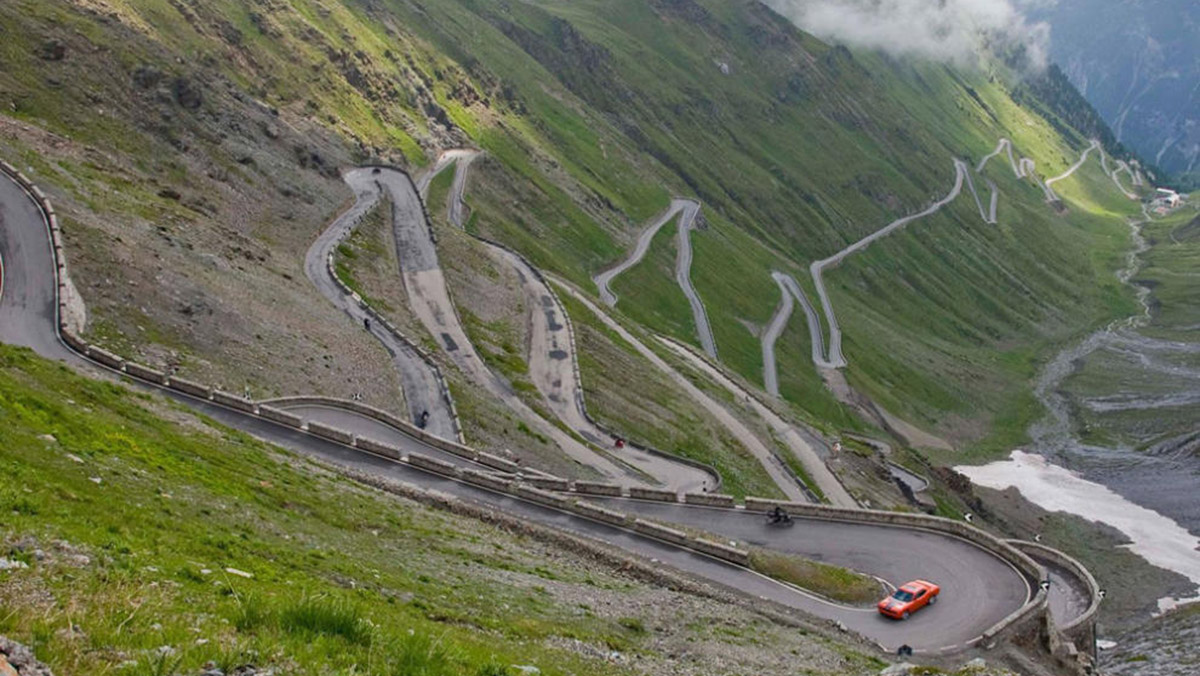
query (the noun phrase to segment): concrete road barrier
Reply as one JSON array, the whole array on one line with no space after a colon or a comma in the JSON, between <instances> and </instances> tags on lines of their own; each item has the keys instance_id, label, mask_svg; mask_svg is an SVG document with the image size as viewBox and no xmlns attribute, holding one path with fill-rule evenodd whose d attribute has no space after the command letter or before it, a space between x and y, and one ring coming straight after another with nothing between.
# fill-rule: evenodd
<instances>
[{"instance_id":1,"label":"concrete road barrier","mask_svg":"<svg viewBox=\"0 0 1200 676\"><path fill-rule=\"evenodd\" d=\"M73 332L64 327L60 333L63 340L68 346L77 352L85 354L89 345L80 337Z\"/></svg>"},{"instance_id":2,"label":"concrete road barrier","mask_svg":"<svg viewBox=\"0 0 1200 676\"><path fill-rule=\"evenodd\" d=\"M156 369L151 368L135 362L125 361L125 370L127 374L159 385L165 384L167 379L165 373ZM65 338L66 332L63 333Z\"/></svg>"},{"instance_id":3,"label":"concrete road barrier","mask_svg":"<svg viewBox=\"0 0 1200 676\"><path fill-rule=\"evenodd\" d=\"M552 476L523 476L521 480L526 484L544 490L565 492L569 490L569 481L564 479Z\"/></svg>"},{"instance_id":4,"label":"concrete road barrier","mask_svg":"<svg viewBox=\"0 0 1200 676\"><path fill-rule=\"evenodd\" d=\"M596 482L580 481L575 481L573 485L574 492L581 494L618 497L622 496L622 489L621 485Z\"/></svg>"},{"instance_id":5,"label":"concrete road barrier","mask_svg":"<svg viewBox=\"0 0 1200 676\"><path fill-rule=\"evenodd\" d=\"M436 448L471 461L478 461L479 452L469 447L449 441L422 431L423 436L422 440L426 443Z\"/></svg>"},{"instance_id":6,"label":"concrete road barrier","mask_svg":"<svg viewBox=\"0 0 1200 676\"><path fill-rule=\"evenodd\" d=\"M748 551L722 543L715 542L701 538L694 538L688 543L692 548L720 559L748 567L750 563Z\"/></svg>"},{"instance_id":7,"label":"concrete road barrier","mask_svg":"<svg viewBox=\"0 0 1200 676\"><path fill-rule=\"evenodd\" d=\"M250 413L255 413L256 409L254 402L239 396L220 391L214 391L212 394L212 400L217 403L239 410Z\"/></svg>"},{"instance_id":8,"label":"concrete road barrier","mask_svg":"<svg viewBox=\"0 0 1200 676\"><path fill-rule=\"evenodd\" d=\"M701 493L686 493L683 500L688 504L711 506L727 508L734 508L736 505L735 499L732 495Z\"/></svg>"},{"instance_id":9,"label":"concrete road barrier","mask_svg":"<svg viewBox=\"0 0 1200 676\"><path fill-rule=\"evenodd\" d=\"M458 475L459 471L453 464L439 460L417 453L409 453L407 457L407 462L412 466L439 474L453 477Z\"/></svg>"},{"instance_id":10,"label":"concrete road barrier","mask_svg":"<svg viewBox=\"0 0 1200 676\"><path fill-rule=\"evenodd\" d=\"M631 487L629 490L629 497L639 499L675 503L679 501L678 495L675 491L638 487Z\"/></svg>"},{"instance_id":11,"label":"concrete road barrier","mask_svg":"<svg viewBox=\"0 0 1200 676\"><path fill-rule=\"evenodd\" d=\"M481 451L477 453L475 460L483 465L509 472L515 473L521 469L520 465L516 463L500 457L493 454Z\"/></svg>"},{"instance_id":12,"label":"concrete road barrier","mask_svg":"<svg viewBox=\"0 0 1200 676\"><path fill-rule=\"evenodd\" d=\"M120 357L108 351L93 345L88 345L86 353L88 357L104 365L114 369L120 370L124 364L124 360Z\"/></svg>"},{"instance_id":13,"label":"concrete road barrier","mask_svg":"<svg viewBox=\"0 0 1200 676\"><path fill-rule=\"evenodd\" d=\"M309 433L329 440L348 445L354 445L355 436L349 432L336 427L313 421L308 421L307 425Z\"/></svg>"},{"instance_id":14,"label":"concrete road barrier","mask_svg":"<svg viewBox=\"0 0 1200 676\"><path fill-rule=\"evenodd\" d=\"M688 535L684 532L640 519L636 519L633 523L633 529L640 533L666 541L670 543L686 547L690 545Z\"/></svg>"},{"instance_id":15,"label":"concrete road barrier","mask_svg":"<svg viewBox=\"0 0 1200 676\"><path fill-rule=\"evenodd\" d=\"M564 509L568 508L572 505L569 500L561 495L529 486L522 484L517 484L515 488L515 494L531 501L550 506Z\"/></svg>"},{"instance_id":16,"label":"concrete road barrier","mask_svg":"<svg viewBox=\"0 0 1200 676\"><path fill-rule=\"evenodd\" d=\"M573 511L596 520L615 525L622 526L627 526L630 521L630 517L624 513L606 508L583 501L575 501L572 505Z\"/></svg>"},{"instance_id":17,"label":"concrete road barrier","mask_svg":"<svg viewBox=\"0 0 1200 676\"><path fill-rule=\"evenodd\" d=\"M301 429L303 425L303 418L294 414L266 405L260 405L258 408L258 415L268 420L298 429Z\"/></svg>"},{"instance_id":18,"label":"concrete road barrier","mask_svg":"<svg viewBox=\"0 0 1200 676\"><path fill-rule=\"evenodd\" d=\"M503 479L477 470L467 469L463 469L460 477L466 482L499 491L510 492L513 482L510 480Z\"/></svg>"},{"instance_id":19,"label":"concrete road barrier","mask_svg":"<svg viewBox=\"0 0 1200 676\"><path fill-rule=\"evenodd\" d=\"M401 449L395 446L369 438L363 437L358 437L355 444L357 448L394 460L401 460L402 456Z\"/></svg>"},{"instance_id":20,"label":"concrete road barrier","mask_svg":"<svg viewBox=\"0 0 1200 676\"><path fill-rule=\"evenodd\" d=\"M211 397L211 388L196 382L174 376L170 376L167 381L167 386L178 391L207 400Z\"/></svg>"}]
</instances>

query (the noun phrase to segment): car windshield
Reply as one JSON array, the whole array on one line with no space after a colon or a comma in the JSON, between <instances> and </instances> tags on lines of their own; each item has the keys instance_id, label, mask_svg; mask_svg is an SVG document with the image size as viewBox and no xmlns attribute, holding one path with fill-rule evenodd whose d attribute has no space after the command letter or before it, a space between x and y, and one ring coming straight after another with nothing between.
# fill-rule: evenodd
<instances>
[{"instance_id":1,"label":"car windshield","mask_svg":"<svg viewBox=\"0 0 1200 676\"><path fill-rule=\"evenodd\" d=\"M891 597L895 599L904 602L912 601L914 597L912 593L901 589L896 591Z\"/></svg>"}]
</instances>

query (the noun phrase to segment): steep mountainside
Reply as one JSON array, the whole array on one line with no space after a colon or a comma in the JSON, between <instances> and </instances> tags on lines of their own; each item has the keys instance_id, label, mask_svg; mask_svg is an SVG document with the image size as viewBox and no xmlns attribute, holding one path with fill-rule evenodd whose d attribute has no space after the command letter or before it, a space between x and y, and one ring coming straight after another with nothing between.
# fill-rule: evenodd
<instances>
[{"instance_id":1,"label":"steep mountainside","mask_svg":"<svg viewBox=\"0 0 1200 676\"><path fill-rule=\"evenodd\" d=\"M1005 137L1047 177L1072 166L1087 142L1033 97L1013 98L1016 77L995 65L966 71L828 46L803 33L756 1L639 0L508 3L459 0L419 5L399 0L280 1L17 0L0 7L8 38L0 48L0 88L8 109L0 149L31 170L63 206L69 247L91 315L87 334L133 356L260 394L339 390L389 408L397 387L384 352L317 296L298 268L305 248L348 193L337 179L338 168L376 158L417 168L448 146L475 145L487 152L468 191L473 212L468 229L515 247L539 266L592 292L591 276L621 259L637 231L678 194L703 203L689 276L708 315L720 360L755 386L763 382L761 334L781 298L772 271L790 273L815 300L807 265L948 194L955 181L955 157L973 166ZM1119 200L1083 201L1060 213L1046 206L1041 188L993 162L984 173L999 186L997 225L989 225L965 198L828 270L826 284L844 330L848 382L890 410L957 443L1001 447L1020 439L1031 411L1024 383L1043 351L1128 304L1108 272L1127 243ZM693 313L657 240L633 287L622 289L618 311L657 332L699 345ZM863 426L825 387L811 360L808 334L797 317L778 341L779 389L794 414L831 427ZM540 435L518 433L521 424L486 395L462 387L468 413L503 423L465 427L483 445L548 450ZM1088 169L1075 192L1100 194L1112 182Z\"/></svg>"},{"instance_id":2,"label":"steep mountainside","mask_svg":"<svg viewBox=\"0 0 1200 676\"><path fill-rule=\"evenodd\" d=\"M1058 0L1032 12L1052 25L1051 55L1075 84L1111 125L1118 139L1164 170L1175 175L1198 170L1200 163L1200 7L1188 0Z\"/></svg>"}]
</instances>

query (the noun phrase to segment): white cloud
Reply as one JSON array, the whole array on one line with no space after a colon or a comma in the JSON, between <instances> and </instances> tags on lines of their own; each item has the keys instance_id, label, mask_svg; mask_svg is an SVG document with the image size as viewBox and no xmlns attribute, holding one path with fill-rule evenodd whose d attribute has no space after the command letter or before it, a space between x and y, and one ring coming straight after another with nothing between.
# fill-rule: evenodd
<instances>
[{"instance_id":1,"label":"white cloud","mask_svg":"<svg viewBox=\"0 0 1200 676\"><path fill-rule=\"evenodd\" d=\"M971 64L984 46L1023 46L1030 65L1039 68L1045 65L1049 34L1049 25L1028 21L1021 10L1026 7L1044 5L1054 0L764 0L768 5L806 31L826 40L863 48L875 49L899 56L915 56L961 64Z\"/></svg>"}]
</instances>

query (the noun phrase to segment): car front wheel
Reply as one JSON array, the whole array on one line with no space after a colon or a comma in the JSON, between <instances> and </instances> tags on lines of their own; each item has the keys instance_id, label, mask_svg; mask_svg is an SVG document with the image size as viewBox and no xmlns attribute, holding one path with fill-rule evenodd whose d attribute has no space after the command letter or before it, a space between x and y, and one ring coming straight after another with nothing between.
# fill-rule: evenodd
<instances>
[{"instance_id":1,"label":"car front wheel","mask_svg":"<svg viewBox=\"0 0 1200 676\"><path fill-rule=\"evenodd\" d=\"M936 594L929 599L928 604L931 605L936 604L938 597Z\"/></svg>"},{"instance_id":2,"label":"car front wheel","mask_svg":"<svg viewBox=\"0 0 1200 676\"><path fill-rule=\"evenodd\" d=\"M910 615L911 614L907 611L902 612L901 620L905 620L909 619Z\"/></svg>"}]
</instances>

